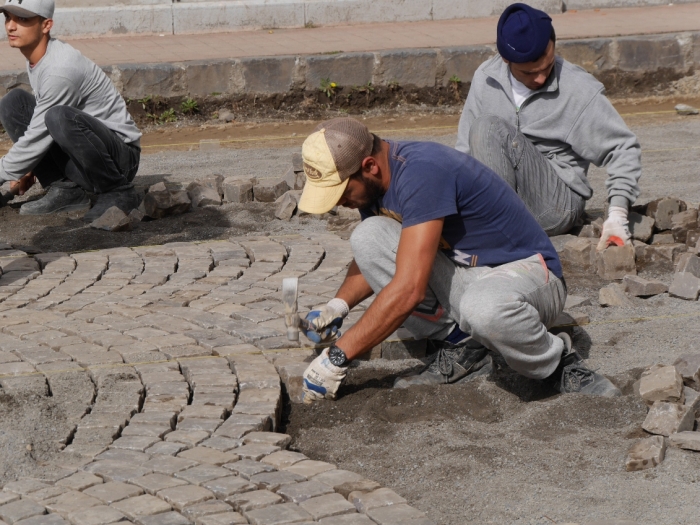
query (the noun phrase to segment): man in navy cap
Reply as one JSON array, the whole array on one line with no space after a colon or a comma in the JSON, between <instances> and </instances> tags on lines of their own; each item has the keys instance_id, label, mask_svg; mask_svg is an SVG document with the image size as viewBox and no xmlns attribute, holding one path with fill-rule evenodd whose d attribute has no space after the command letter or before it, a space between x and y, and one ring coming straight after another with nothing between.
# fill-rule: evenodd
<instances>
[{"instance_id":1,"label":"man in navy cap","mask_svg":"<svg viewBox=\"0 0 700 525\"><path fill-rule=\"evenodd\" d=\"M630 243L627 215L629 207L640 193L638 182L641 175L641 152L639 143L604 94L604 86L591 75L555 54L556 38L551 18L545 13L522 3L516 3L506 8L498 23L497 46L499 54L482 64L475 73L460 121L456 148L475 157L502 177L518 194L549 236L563 234L581 222L586 202L593 192L586 175L590 164L606 167L608 174L606 183L609 209L597 250L602 250L609 245Z\"/></svg>"}]
</instances>

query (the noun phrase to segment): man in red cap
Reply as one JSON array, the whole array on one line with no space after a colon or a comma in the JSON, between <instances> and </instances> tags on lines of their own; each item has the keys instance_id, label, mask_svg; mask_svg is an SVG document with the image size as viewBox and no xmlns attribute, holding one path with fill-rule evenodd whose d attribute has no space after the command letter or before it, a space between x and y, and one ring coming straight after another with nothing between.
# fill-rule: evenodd
<instances>
[{"instance_id":1,"label":"man in red cap","mask_svg":"<svg viewBox=\"0 0 700 525\"><path fill-rule=\"evenodd\" d=\"M604 86L583 69L555 55L556 38L551 19L546 13L518 2L506 8L498 23L497 45L499 54L482 64L475 73L460 121L456 149L471 155L502 177L518 194L549 236L563 234L581 222L586 202L593 192L586 175L590 164L606 167L608 174L606 185L610 207L597 250L602 250L610 244L630 243L627 215L629 207L640 193L638 182L641 175L641 149L636 137L629 129L604 94Z\"/></svg>"},{"instance_id":2,"label":"man in red cap","mask_svg":"<svg viewBox=\"0 0 700 525\"><path fill-rule=\"evenodd\" d=\"M516 193L488 168L471 157L446 146L434 143L385 141L372 134L361 122L350 118L339 118L324 122L303 142L302 155L307 182L298 205L302 211L321 215L337 205L359 209L363 220L350 237L354 259L334 299L308 313L304 330L309 340L329 346L310 364L304 374L304 403L335 398L351 361L375 347L402 325L417 339L428 339L431 352L421 373L396 380L395 388L463 382L490 372L492 351L500 355L513 370L526 377L544 380L563 393L576 392L589 395L616 396L621 392L606 378L586 368L567 334L553 335L547 329L562 311L566 294L561 265L553 245ZM376 299L356 324L341 336L338 330L351 309L375 293Z\"/></svg>"}]
</instances>

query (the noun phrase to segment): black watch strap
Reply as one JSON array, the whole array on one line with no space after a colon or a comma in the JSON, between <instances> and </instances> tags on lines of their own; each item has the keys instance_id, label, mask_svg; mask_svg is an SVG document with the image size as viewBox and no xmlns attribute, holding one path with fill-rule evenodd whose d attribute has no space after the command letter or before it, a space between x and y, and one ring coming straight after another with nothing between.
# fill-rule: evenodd
<instances>
[{"instance_id":1,"label":"black watch strap","mask_svg":"<svg viewBox=\"0 0 700 525\"><path fill-rule=\"evenodd\" d=\"M349 365L349 361L346 355L343 350L335 345L332 345L329 350L329 359L331 363L335 366L341 367L345 367Z\"/></svg>"}]
</instances>

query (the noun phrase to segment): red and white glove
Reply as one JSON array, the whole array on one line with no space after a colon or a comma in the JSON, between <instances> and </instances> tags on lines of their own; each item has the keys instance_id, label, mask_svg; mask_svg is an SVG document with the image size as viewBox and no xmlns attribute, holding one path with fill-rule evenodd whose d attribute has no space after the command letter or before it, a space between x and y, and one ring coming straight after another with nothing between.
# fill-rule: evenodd
<instances>
[{"instance_id":1,"label":"red and white glove","mask_svg":"<svg viewBox=\"0 0 700 525\"><path fill-rule=\"evenodd\" d=\"M597 251L602 251L612 244L622 246L631 242L631 237L628 225L628 209L618 206L610 206L608 212L608 218L604 223L600 240L597 246Z\"/></svg>"},{"instance_id":2,"label":"red and white glove","mask_svg":"<svg viewBox=\"0 0 700 525\"><path fill-rule=\"evenodd\" d=\"M326 348L322 352L317 358L312 361L303 374L303 403L308 404L325 399L334 400L338 390L347 373L347 368L333 365L330 361L328 355L330 349Z\"/></svg>"}]
</instances>

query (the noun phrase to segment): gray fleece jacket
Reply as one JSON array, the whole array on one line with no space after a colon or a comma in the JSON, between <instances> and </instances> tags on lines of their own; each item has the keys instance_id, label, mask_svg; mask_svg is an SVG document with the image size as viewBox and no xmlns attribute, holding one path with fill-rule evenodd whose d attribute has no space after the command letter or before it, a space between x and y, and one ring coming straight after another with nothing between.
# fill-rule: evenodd
<instances>
[{"instance_id":1,"label":"gray fleece jacket","mask_svg":"<svg viewBox=\"0 0 700 525\"><path fill-rule=\"evenodd\" d=\"M32 69L27 62L29 80L37 101L29 127L23 135L0 161L0 180L17 180L29 172L38 164L53 142L45 123L46 112L53 106L65 105L79 109L96 118L116 133L127 143L138 143L141 134L127 110L125 102L105 73L95 64L71 46L58 40L50 39L45 56Z\"/></svg>"},{"instance_id":2,"label":"gray fleece jacket","mask_svg":"<svg viewBox=\"0 0 700 525\"><path fill-rule=\"evenodd\" d=\"M593 192L586 175L590 164L606 167L608 175L606 186L610 204L627 207L634 202L640 193L638 182L641 175L641 148L636 136L632 133L604 94L604 86L583 69L557 56L553 71L546 84L527 99L518 111L514 102L507 64L497 55L482 64L475 73L467 100L460 119L456 149L469 154L469 134L472 123L482 115L495 115L519 129L552 164L556 172L570 188L585 199L590 199Z\"/></svg>"}]
</instances>

